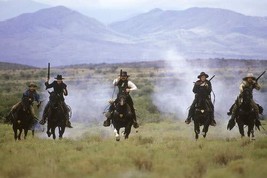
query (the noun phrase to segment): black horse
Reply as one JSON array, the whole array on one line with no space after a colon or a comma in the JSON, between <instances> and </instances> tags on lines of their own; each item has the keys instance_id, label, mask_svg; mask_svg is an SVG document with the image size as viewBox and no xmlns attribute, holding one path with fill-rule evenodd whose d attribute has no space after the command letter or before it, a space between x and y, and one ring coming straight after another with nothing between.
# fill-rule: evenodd
<instances>
[{"instance_id":1,"label":"black horse","mask_svg":"<svg viewBox=\"0 0 267 178\"><path fill-rule=\"evenodd\" d=\"M209 128L210 123L211 125L212 108L213 107L209 106L209 103L205 97L200 97L200 95L197 99L197 101L195 107L194 116L193 114L194 125L195 139L197 139L199 138L200 130L200 126L204 125L201 133L205 139Z\"/></svg>"},{"instance_id":2,"label":"black horse","mask_svg":"<svg viewBox=\"0 0 267 178\"><path fill-rule=\"evenodd\" d=\"M240 134L241 134L241 138L245 136L244 131L244 127L245 125L248 126L248 131L247 133L248 137L252 137L253 140L254 138L254 128L255 124L258 125L255 122L256 114L251 105L251 101L253 98L252 92L251 89L247 88L245 88L242 93L242 103L238 107L236 117L236 121L238 125ZM233 126L231 127L232 129L235 123L229 123L228 126L231 125Z\"/></svg>"},{"instance_id":3,"label":"black horse","mask_svg":"<svg viewBox=\"0 0 267 178\"><path fill-rule=\"evenodd\" d=\"M58 95L54 92L49 92L50 96L49 97L49 103L48 116L47 133L48 137L50 137L52 133L53 137L53 139L56 139L55 128L58 127L59 131L59 136L60 140L62 138L65 131L66 123L66 116L63 108L63 104Z\"/></svg>"},{"instance_id":4,"label":"black horse","mask_svg":"<svg viewBox=\"0 0 267 178\"><path fill-rule=\"evenodd\" d=\"M127 95L123 93L122 93L118 95L118 98L116 103L114 103L114 111L111 117L114 128L115 128L114 131L116 139L118 142L120 139L120 129L124 127L125 129L124 133L123 133L126 140L128 138L131 131L131 128L133 124L133 117L130 106L126 103L126 99Z\"/></svg>"},{"instance_id":5,"label":"black horse","mask_svg":"<svg viewBox=\"0 0 267 178\"><path fill-rule=\"evenodd\" d=\"M31 113L30 108L31 102L29 99L29 97L24 96L22 99L22 100L17 112L15 113L10 113L7 119L11 119L9 120L11 121L14 133L14 139L17 140L21 140L21 136L23 130L24 132L24 139L26 139L28 131L28 130L32 130L32 135L34 135L34 121L35 121ZM19 134L18 132L19 130Z\"/></svg>"}]
</instances>

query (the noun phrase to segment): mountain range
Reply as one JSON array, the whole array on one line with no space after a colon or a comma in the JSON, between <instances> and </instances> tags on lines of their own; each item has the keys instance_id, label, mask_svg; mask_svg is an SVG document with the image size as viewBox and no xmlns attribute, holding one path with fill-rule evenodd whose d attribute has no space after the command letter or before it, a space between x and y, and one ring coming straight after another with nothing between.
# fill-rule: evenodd
<instances>
[{"instance_id":1,"label":"mountain range","mask_svg":"<svg viewBox=\"0 0 267 178\"><path fill-rule=\"evenodd\" d=\"M181 11L172 11L168 10L154 9L148 12L120 22L116 22L109 25L105 25L95 19L86 16L78 12L62 6L47 8L31 13L26 13L10 19L0 22L0 50L0 61L15 62L37 66L44 66L48 61L56 65L62 65L88 63L107 63L140 61L157 60L166 58L169 51L174 52L187 58L222 58L267 59L266 48L267 50L267 18L246 16L235 12L223 9L207 8L192 8Z\"/></svg>"}]
</instances>

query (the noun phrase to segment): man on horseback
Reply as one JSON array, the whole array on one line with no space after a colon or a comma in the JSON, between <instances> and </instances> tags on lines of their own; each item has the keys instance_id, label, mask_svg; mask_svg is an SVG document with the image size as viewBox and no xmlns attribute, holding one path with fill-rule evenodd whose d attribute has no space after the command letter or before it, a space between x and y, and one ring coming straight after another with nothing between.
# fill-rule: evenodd
<instances>
[{"instance_id":1,"label":"man on horseback","mask_svg":"<svg viewBox=\"0 0 267 178\"><path fill-rule=\"evenodd\" d=\"M195 109L195 104L196 106L197 100L201 97L205 97L208 104L209 109L210 108L212 112L211 119L211 125L214 126L216 125L216 123L214 119L214 108L213 104L211 100L210 94L212 90L212 86L210 81L206 79L210 76L204 72L201 72L199 76L198 75L199 80L196 81L194 87L193 86L193 91L195 94L195 98L191 106L190 107L187 119L185 121L186 124L188 124L191 122L191 118L193 117Z\"/></svg>"},{"instance_id":2,"label":"man on horseback","mask_svg":"<svg viewBox=\"0 0 267 178\"><path fill-rule=\"evenodd\" d=\"M231 117L229 121L229 123L231 123L228 128L230 129L231 126L230 125L234 125L237 112L238 108L241 104L243 99L241 98L243 98L242 94L245 88L248 88L251 92L252 94L253 89L260 90L261 87L260 86L256 80L252 73L248 73L246 77L244 77L242 82L240 85L239 90L240 88L240 93L232 107L231 107L229 112L226 114L231 115ZM256 115L255 122L256 120L256 126L259 125L257 126L261 125L259 119L259 107L252 98L251 101L251 106L253 109Z\"/></svg>"},{"instance_id":3,"label":"man on horseback","mask_svg":"<svg viewBox=\"0 0 267 178\"><path fill-rule=\"evenodd\" d=\"M69 110L65 102L64 96L67 96L68 94L67 85L61 80L65 79L61 76L63 75L57 75L55 82L54 80L50 85L48 82L49 78L45 83L46 89L53 88L55 93L57 94L60 100L65 114L66 120L66 126L70 128L72 128L71 124L69 120ZM44 125L46 121L46 119L48 115L49 101L45 107L42 119L40 122L40 124Z\"/></svg>"},{"instance_id":4,"label":"man on horseback","mask_svg":"<svg viewBox=\"0 0 267 178\"><path fill-rule=\"evenodd\" d=\"M31 82L28 86L29 88L23 93L23 97L21 98L26 97L28 97L30 102L30 110L33 120L34 118L37 122L38 120L38 119L35 113L33 106L33 102L35 101L39 104L37 104L38 109L41 103L40 101L40 97L36 90L37 86L36 84L32 83ZM11 108L10 114L13 114L17 112L22 106L22 105L21 101L20 101Z\"/></svg>"},{"instance_id":5,"label":"man on horseback","mask_svg":"<svg viewBox=\"0 0 267 178\"><path fill-rule=\"evenodd\" d=\"M132 82L128 80L129 76L126 71L122 71L119 77L113 81L113 85L118 87L119 91L118 95L121 93L125 93L127 97L126 98L126 103L130 106L132 114L133 114L133 124L134 128L138 128L139 126L136 119L136 115L133 101L129 93L132 91L137 90L137 89L136 85ZM115 101L112 101L110 102L111 106L110 106L108 111L105 116L107 117L103 124L105 127L110 126L110 121L112 114L114 110L114 104L118 103L118 96Z\"/></svg>"}]
</instances>

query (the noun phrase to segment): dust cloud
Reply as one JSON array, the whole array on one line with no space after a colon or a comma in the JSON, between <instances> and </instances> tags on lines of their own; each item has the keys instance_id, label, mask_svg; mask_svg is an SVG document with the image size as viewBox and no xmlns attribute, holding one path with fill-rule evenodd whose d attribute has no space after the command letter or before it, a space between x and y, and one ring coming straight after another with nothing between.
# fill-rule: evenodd
<instances>
[{"instance_id":1,"label":"dust cloud","mask_svg":"<svg viewBox=\"0 0 267 178\"><path fill-rule=\"evenodd\" d=\"M234 102L239 93L239 86L244 76L246 76L247 72L261 72L259 71L249 71L249 69L245 72L241 72L237 70L230 70L226 67L221 67L218 59L218 65L215 60L210 64L208 60L201 63L191 60L186 59L181 55L171 50L165 52L162 56L165 62L165 72L164 77L160 77L155 84L155 91L152 96L153 102L161 112L175 114L176 118L180 120L185 120L187 116L189 108L194 98L194 94L192 91L195 81L198 80L197 76L202 72L206 72L209 76L208 80L214 75L216 76L211 81L214 94L210 94L214 103L215 111L215 119L218 124L224 124L229 120L229 116L226 113ZM258 91L254 91L254 100L263 106L266 106L266 96ZM238 66L245 69L249 66ZM230 63L226 65L231 66L231 61L228 62ZM235 76L234 78L228 76Z\"/></svg>"}]
</instances>

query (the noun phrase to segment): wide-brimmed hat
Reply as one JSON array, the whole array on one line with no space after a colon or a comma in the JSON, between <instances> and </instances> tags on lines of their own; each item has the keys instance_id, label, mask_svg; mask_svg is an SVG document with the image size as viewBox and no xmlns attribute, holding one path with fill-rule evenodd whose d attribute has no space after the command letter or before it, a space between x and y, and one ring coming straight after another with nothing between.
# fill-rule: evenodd
<instances>
[{"instance_id":1,"label":"wide-brimmed hat","mask_svg":"<svg viewBox=\"0 0 267 178\"><path fill-rule=\"evenodd\" d=\"M37 87L37 85L31 82L28 86L29 87Z\"/></svg>"},{"instance_id":2,"label":"wide-brimmed hat","mask_svg":"<svg viewBox=\"0 0 267 178\"><path fill-rule=\"evenodd\" d=\"M247 80L248 78L252 78L253 80L257 80L256 79L253 75L253 73L248 73L246 77L243 78L243 80Z\"/></svg>"},{"instance_id":3,"label":"wide-brimmed hat","mask_svg":"<svg viewBox=\"0 0 267 178\"><path fill-rule=\"evenodd\" d=\"M118 76L125 77L129 77L131 76L126 74L128 73L126 71L122 71L121 75Z\"/></svg>"},{"instance_id":4,"label":"wide-brimmed hat","mask_svg":"<svg viewBox=\"0 0 267 178\"><path fill-rule=\"evenodd\" d=\"M58 76L54 79L61 80L65 79L61 76L63 75L56 75Z\"/></svg>"},{"instance_id":5,"label":"wide-brimmed hat","mask_svg":"<svg viewBox=\"0 0 267 178\"><path fill-rule=\"evenodd\" d=\"M201 76L205 76L207 78L210 76L204 72L201 72L198 76L197 78L201 78Z\"/></svg>"}]
</instances>

